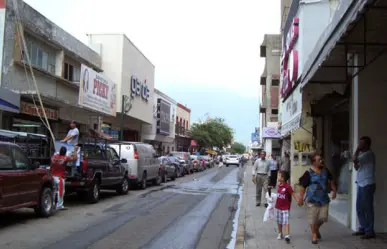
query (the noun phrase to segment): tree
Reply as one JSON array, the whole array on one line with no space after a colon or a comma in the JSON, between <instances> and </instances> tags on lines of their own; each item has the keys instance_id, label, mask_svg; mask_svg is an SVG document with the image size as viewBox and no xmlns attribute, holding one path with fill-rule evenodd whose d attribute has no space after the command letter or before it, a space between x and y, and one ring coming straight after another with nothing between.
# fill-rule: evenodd
<instances>
[{"instance_id":1,"label":"tree","mask_svg":"<svg viewBox=\"0 0 387 249\"><path fill-rule=\"evenodd\" d=\"M197 141L198 145L202 148L211 148L216 147L220 149L229 145L230 145L233 139L233 130L226 124L222 118L214 118L204 122L195 124L191 126L190 134L191 138Z\"/></svg>"},{"instance_id":2,"label":"tree","mask_svg":"<svg viewBox=\"0 0 387 249\"><path fill-rule=\"evenodd\" d=\"M236 142L232 144L231 147L231 152L234 154L242 154L246 152L246 148L242 143Z\"/></svg>"}]
</instances>

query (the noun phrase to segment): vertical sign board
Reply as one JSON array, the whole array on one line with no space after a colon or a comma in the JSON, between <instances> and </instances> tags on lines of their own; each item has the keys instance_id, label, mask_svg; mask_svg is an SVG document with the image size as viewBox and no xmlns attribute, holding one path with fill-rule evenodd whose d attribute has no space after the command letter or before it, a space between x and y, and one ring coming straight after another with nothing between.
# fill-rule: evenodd
<instances>
[{"instance_id":1,"label":"vertical sign board","mask_svg":"<svg viewBox=\"0 0 387 249\"><path fill-rule=\"evenodd\" d=\"M0 87L2 84L2 71L3 53L4 44L5 26L5 22L6 14L5 16L6 6L6 0L0 0Z\"/></svg>"},{"instance_id":2,"label":"vertical sign board","mask_svg":"<svg viewBox=\"0 0 387 249\"><path fill-rule=\"evenodd\" d=\"M166 135L170 135L170 127L171 119L170 121L171 115L171 104L168 102L158 97L157 102L157 134Z\"/></svg>"}]
</instances>

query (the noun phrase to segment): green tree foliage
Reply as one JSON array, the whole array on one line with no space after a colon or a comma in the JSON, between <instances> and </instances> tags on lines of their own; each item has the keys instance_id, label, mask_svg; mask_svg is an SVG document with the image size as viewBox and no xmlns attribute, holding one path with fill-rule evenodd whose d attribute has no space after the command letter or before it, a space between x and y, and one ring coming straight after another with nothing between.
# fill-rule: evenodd
<instances>
[{"instance_id":1,"label":"green tree foliage","mask_svg":"<svg viewBox=\"0 0 387 249\"><path fill-rule=\"evenodd\" d=\"M233 130L226 124L222 118L214 118L202 123L197 123L191 126L190 133L191 138L197 141L198 145L202 148L211 148L213 147L222 148L230 145L233 139Z\"/></svg>"},{"instance_id":2,"label":"green tree foliage","mask_svg":"<svg viewBox=\"0 0 387 249\"><path fill-rule=\"evenodd\" d=\"M242 143L236 142L232 144L231 147L231 153L236 154L242 154L246 152L246 148Z\"/></svg>"}]
</instances>

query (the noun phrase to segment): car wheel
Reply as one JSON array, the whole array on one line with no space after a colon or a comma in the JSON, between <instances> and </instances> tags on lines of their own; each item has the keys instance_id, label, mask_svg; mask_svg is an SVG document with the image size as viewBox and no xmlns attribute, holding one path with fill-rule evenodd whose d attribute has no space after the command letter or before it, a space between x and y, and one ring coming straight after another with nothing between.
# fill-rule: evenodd
<instances>
[{"instance_id":1,"label":"car wheel","mask_svg":"<svg viewBox=\"0 0 387 249\"><path fill-rule=\"evenodd\" d=\"M97 178L95 179L94 179L88 192L87 201L91 204L97 203L99 201L100 197L100 188L99 179Z\"/></svg>"},{"instance_id":2,"label":"car wheel","mask_svg":"<svg viewBox=\"0 0 387 249\"><path fill-rule=\"evenodd\" d=\"M125 176L122 181L120 185L118 186L117 193L122 194L120 195L124 195L128 194L129 190L129 182L127 177Z\"/></svg>"},{"instance_id":3,"label":"car wheel","mask_svg":"<svg viewBox=\"0 0 387 249\"><path fill-rule=\"evenodd\" d=\"M167 182L167 172L165 171L163 171L162 176L162 182L165 183Z\"/></svg>"},{"instance_id":4,"label":"car wheel","mask_svg":"<svg viewBox=\"0 0 387 249\"><path fill-rule=\"evenodd\" d=\"M147 188L147 176L145 172L144 171L143 176L141 182L141 186L140 186L143 190Z\"/></svg>"},{"instance_id":5,"label":"car wheel","mask_svg":"<svg viewBox=\"0 0 387 249\"><path fill-rule=\"evenodd\" d=\"M175 170L173 177L172 175L170 179L172 180L170 181L175 181L175 180L177 176L177 172Z\"/></svg>"},{"instance_id":6,"label":"car wheel","mask_svg":"<svg viewBox=\"0 0 387 249\"><path fill-rule=\"evenodd\" d=\"M39 216L44 217L48 217L52 214L53 210L53 203L54 205L53 198L53 194L51 188L47 187L44 187L40 193L39 206L35 208L35 211Z\"/></svg>"},{"instance_id":7,"label":"car wheel","mask_svg":"<svg viewBox=\"0 0 387 249\"><path fill-rule=\"evenodd\" d=\"M157 186L161 185L162 179L162 173L163 175L162 170L159 170L158 174L155 180L154 181L154 185L158 185Z\"/></svg>"},{"instance_id":8,"label":"car wheel","mask_svg":"<svg viewBox=\"0 0 387 249\"><path fill-rule=\"evenodd\" d=\"M229 164L226 164L226 167L229 167Z\"/></svg>"}]
</instances>

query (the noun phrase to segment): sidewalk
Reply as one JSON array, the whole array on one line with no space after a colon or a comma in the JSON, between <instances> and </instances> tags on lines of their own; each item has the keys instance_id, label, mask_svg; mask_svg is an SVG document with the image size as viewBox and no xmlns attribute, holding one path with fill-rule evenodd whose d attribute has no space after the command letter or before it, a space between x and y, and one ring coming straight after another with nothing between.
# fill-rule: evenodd
<instances>
[{"instance_id":1,"label":"sidewalk","mask_svg":"<svg viewBox=\"0 0 387 249\"><path fill-rule=\"evenodd\" d=\"M236 249L257 249L280 249L284 248L305 249L317 248L326 249L376 249L387 248L387 240L380 237L376 239L365 241L351 235L352 231L339 223L330 218L329 222L324 224L321 229L323 239L316 245L311 244L311 233L307 221L304 207L301 208L296 205L295 201L293 201L291 212L290 227L291 243L287 244L282 240L277 240L277 226L274 221L263 223L263 219L265 207L255 207L255 186L252 182L252 168L250 163L245 168L244 190L239 220L237 236Z\"/></svg>"}]
</instances>

